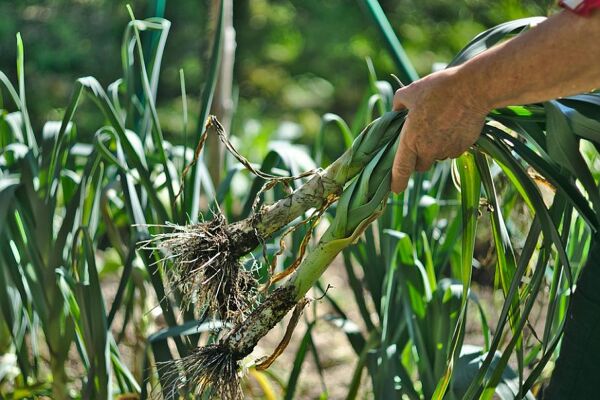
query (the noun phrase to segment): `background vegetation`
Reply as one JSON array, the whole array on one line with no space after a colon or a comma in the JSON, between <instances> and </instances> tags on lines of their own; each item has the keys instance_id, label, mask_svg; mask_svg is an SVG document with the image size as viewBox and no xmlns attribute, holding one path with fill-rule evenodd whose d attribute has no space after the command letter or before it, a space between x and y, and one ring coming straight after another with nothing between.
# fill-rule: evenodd
<instances>
[{"instance_id":1,"label":"background vegetation","mask_svg":"<svg viewBox=\"0 0 600 400\"><path fill-rule=\"evenodd\" d=\"M164 270L155 253L134 250L139 241L150 236L145 224L185 223L210 214L218 203L231 221L246 217L262 181L243 172L234 159L226 158L222 178L213 182L203 161L197 164L180 201L173 201L184 165L188 164L208 108L207 94L216 80L213 46L219 13L213 3L192 1L167 2L165 17L173 23L164 53L149 44L169 27L162 19L131 23L123 1L49 1L7 1L0 3L0 70L5 73L2 95L0 212L2 309L1 346L5 368L0 371L0 392L11 398L27 398L39 393L58 398L104 398L126 394L171 393L163 373L149 366L187 353L215 327L203 321L200 310L180 312L177 293L168 292L161 278ZM482 141L480 152L461 159L463 192L456 193L449 163L442 163L429 173L416 175L406 196L393 198L395 205L336 266L346 291L331 290L307 317L296 351L281 372L250 371L245 388L259 398L326 396L334 382L325 380L324 351L318 347L320 326L335 327L347 338L353 376L343 382L343 398L360 396L428 398L438 391L450 357L462 353L451 384L450 397L491 396L495 388L505 398L538 390L547 378L546 361L554 359L565 314L571 270L576 275L590 237L588 225L598 224L595 212L562 168L572 171L588 193L598 174L588 164L591 147L569 147L584 164L568 165L574 157L553 162L551 139L546 142L545 119L575 118L560 106L536 106L500 111L495 119L528 138L534 154L518 146L518 161L509 161L507 144ZM333 161L367 123L390 108L393 80L387 77L398 68L360 1L236 1L233 17L237 44L234 70L232 139L241 152L269 172L295 174ZM505 20L549 13L550 1L426 1L381 1L418 74L423 75L447 63L478 33ZM496 287L507 302L482 301L468 286L473 255L482 283ZM560 195L544 199L521 164L531 164L557 187ZM466 325L460 329L467 303L472 303L469 321L476 321L475 347L462 347ZM295 259L304 233L302 229L292 235L279 267ZM475 222L466 233L460 226L475 209L489 217L477 232ZM131 2L136 17L154 16L156 2ZM322 384L302 388L307 358L313 358L312 371ZM584 98L566 104L597 112L595 100ZM536 329L528 317L532 308L548 315ZM18 41L15 47L14 32L21 32L26 54ZM277 251L276 240L265 248L270 256ZM574 115L594 129L583 113ZM326 293L326 280L314 296ZM516 172L507 181L501 170ZM504 131L492 132L510 142ZM479 204L480 193L484 193L488 203ZM267 199L283 195L275 190Z\"/></svg>"},{"instance_id":2,"label":"background vegetation","mask_svg":"<svg viewBox=\"0 0 600 400\"><path fill-rule=\"evenodd\" d=\"M305 143L313 143L320 126L320 116L328 111L350 119L367 87L365 57L371 58L378 76L390 81L389 74L395 72L395 67L375 27L366 22L364 12L359 3L341 0L273 1L236 1L233 24L238 32L235 69L236 105L233 134L249 141L256 135L269 136L284 120L297 126L292 131ZM58 119L70 95L74 78L87 75L95 76L104 87L120 76L120 47L124 26L129 20L124 4L131 4L137 17L144 18L152 10L148 1L80 0L18 1L0 1L0 68L10 76L16 76L14 34L20 31L27 48L26 74L28 78L30 106L34 127L49 118ZM485 29L511 19L547 14L553 0L503 0L490 4L484 0L454 1L447 0L395 1L386 0L381 2L418 73L422 75L430 72L436 63L447 63L475 35ZM200 90L206 78L206 59L210 46L209 1L179 1L166 4L165 17L173 23L165 53L157 104L167 138L173 140L181 130L179 114L179 68L184 69L192 111L198 108ZM88 129L98 123L96 113L91 112L83 120L89 120ZM253 154L256 161L264 156L264 149Z\"/></svg>"}]
</instances>

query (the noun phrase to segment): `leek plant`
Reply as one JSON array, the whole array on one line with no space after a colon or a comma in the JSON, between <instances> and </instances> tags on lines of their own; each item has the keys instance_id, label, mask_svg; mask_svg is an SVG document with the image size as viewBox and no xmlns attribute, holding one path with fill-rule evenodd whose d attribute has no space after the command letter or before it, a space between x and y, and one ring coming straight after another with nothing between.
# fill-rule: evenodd
<instances>
[{"instance_id":1,"label":"leek plant","mask_svg":"<svg viewBox=\"0 0 600 400\"><path fill-rule=\"evenodd\" d=\"M160 18L130 21L123 40L123 77L104 89L93 77L79 78L62 121L47 123L42 132L33 132L26 107L22 46L19 40L17 88L3 73L0 80L11 103L0 107L17 109L0 115L0 275L1 333L7 326L20 375L20 386L29 394L68 398L72 393L65 367L68 351L74 343L84 369L81 379L84 398L102 398L134 392L145 399L151 386L165 398L215 393L223 398L242 398L241 367L250 364L251 375L264 382L264 371L284 349L307 304L306 295L335 257L341 253L366 332L358 331L330 291L322 290L337 314L327 319L345 332L358 357L348 396L354 399L366 369L376 398L456 398L529 397L538 390L543 368L556 357L569 305L569 296L598 223L597 177L580 150L581 137L598 146L600 103L595 93L555 101L492 111L476 147L459 158L453 173L461 194L452 191L450 166L445 162L426 174L416 174L405 194L389 196L389 172L405 113L391 112L392 87L370 74L370 91L351 126L332 114L324 116L324 124L336 123L349 149L321 170L310 162L300 163L293 146L272 150L258 169L230 148L239 162L231 165L222 183L212 182L199 150L208 133L225 136L218 122L208 116L216 83L223 40L223 9L220 5L198 119L210 125L190 139L200 144L196 155L185 146L173 146L164 139L155 103L162 55L170 23ZM491 325L480 310L485 345L477 349L464 342L469 303L480 306L470 290L476 232L487 216L496 254L496 283L506 299L497 322ZM148 338L143 376L135 376L125 367L112 331L117 313L124 313L122 332L131 324L135 297L145 290L134 280L150 281L167 327ZM106 313L95 256L101 242L115 249L123 271L113 303ZM540 20L528 19L504 24L478 35L453 61L458 64ZM74 116L83 99L91 99L106 118L90 145L79 144ZM244 360L260 339L292 309L291 325L273 355L253 364ZM245 168L257 174L240 215L232 212L231 180ZM399 64L408 62L377 3L369 0L367 5ZM548 291L547 320L544 331L530 336L525 331L533 306L545 287ZM40 332L49 351L52 384L35 386L41 379ZM297 356L285 397L292 399L306 347ZM524 228L517 224L514 204L524 204L533 220ZM536 183L542 178L554 191L547 207ZM184 135L188 133L185 80L181 73ZM282 244L291 235L289 253L267 243L276 236ZM143 52L142 32L151 32L150 51ZM267 192L278 201L261 206L258 200ZM256 266L261 244L270 261ZM324 158L319 137L315 158L320 165ZM403 77L414 79L414 69L403 65ZM318 238L317 220L328 220ZM314 321L310 323L303 343L309 343ZM290 266L277 272L276 262ZM210 345L197 346L209 336ZM518 248L513 237L524 238Z\"/></svg>"},{"instance_id":2,"label":"leek plant","mask_svg":"<svg viewBox=\"0 0 600 400\"><path fill-rule=\"evenodd\" d=\"M149 229L165 229L168 225L199 221L201 204L215 205L232 201L229 188L233 175L242 170L235 165L224 182L217 187L210 181L205 163L198 159L189 174L183 174L184 167L192 161L193 151L183 146L173 146L164 140L155 104L161 60L171 23L159 17L136 21L133 17L124 34L122 49L123 77L104 89L93 76L78 79L62 120L49 122L42 131L35 133L29 122L25 98L23 48L19 39L18 88L2 73L0 79L11 103L1 103L1 109L15 107L17 111L11 113L2 111L0 128L1 158L0 210L1 280L1 328L11 334L10 351L15 354L19 373L14 388L33 395L51 394L55 398L69 398L73 393L71 382L79 378L83 383L83 396L106 399L116 393L137 393L146 398L148 386L166 382L168 371L159 368L154 374L150 366L174 359L166 339L173 338L179 355L184 356L194 348L202 331L210 331L215 325L201 325L206 307L190 308L180 287L163 286L163 277L171 273L161 268L160 254L138 248L137 244L151 239ZM132 320L135 313L146 314L145 303L136 311L136 297L145 298L144 279L152 285L167 327L148 338L148 345L144 350L145 366L136 377L123 363L117 347L126 330L132 327L139 336L147 334ZM101 242L114 250L123 269L112 304L107 312L100 287L95 255ZM92 143L81 143L76 128L77 110L87 98L105 116L105 124L94 133ZM222 8L220 8L202 104L201 121L206 120L217 76L222 35ZM74 376L65 367L73 343L85 371L84 376ZM50 353L51 379L45 379L38 341L41 330ZM184 134L188 131L187 99L184 76L181 72ZM150 32L153 42L150 55L143 52L142 32ZM283 154L274 151L266 157L272 168L280 167ZM121 312L123 319L119 336L114 338L110 330ZM219 214L210 222L208 209L202 209L208 226L222 225ZM307 166L290 163L296 170ZM182 196L176 195L183 180ZM168 398L168 388L163 385L163 392Z\"/></svg>"},{"instance_id":3,"label":"leek plant","mask_svg":"<svg viewBox=\"0 0 600 400\"><path fill-rule=\"evenodd\" d=\"M172 233L159 234L143 245L144 249L163 249L174 262L170 270L170 286L181 290L183 304L204 304L211 315L227 320L239 320L244 305L248 305L249 289L253 287L252 278L241 266L239 259L255 249L260 243L303 215L311 208L322 209L339 197L344 185L365 167L370 160L398 134L404 113L391 113L369 126L357 137L349 149L326 169L306 175L315 175L288 196L270 205L256 210L246 219L227 225L224 217L219 215L211 221L186 227L175 227ZM210 117L204 137L211 126L224 138L222 127L215 117ZM270 182L286 182L297 177L279 177L266 175ZM265 176L262 172L256 171L259 177ZM251 168L244 159L240 159Z\"/></svg>"},{"instance_id":4,"label":"leek plant","mask_svg":"<svg viewBox=\"0 0 600 400\"><path fill-rule=\"evenodd\" d=\"M591 109L597 114L598 96L591 94L547 103L496 110L490 116L474 150L458 158L457 167L461 191L460 225L454 227L454 237L460 237L461 252L454 262L461 287L456 318L448 327L449 338L438 343L438 351L430 352L422 336L423 325L417 329L413 323L407 321L403 348L394 347L398 354L414 346L424 363L418 360L422 394L408 384L383 387L373 384L383 397L401 394L414 398L443 398L449 390L457 390L462 398L489 398L500 389L510 357L515 353L517 368L517 384L509 387L509 396L526 397L547 363L555 354L565 322L565 297L556 296L559 285L569 291L574 283L572 266L567 249L574 210L593 232L598 228L596 187L588 167L580 161L576 135L589 135L599 124L588 116ZM241 322L226 331L215 344L200 348L178 364L191 372L192 383L198 393L215 392L222 398L240 398L242 394L237 378L240 361L251 352L259 340L294 307L296 316L305 305L304 296L339 252L351 245L383 211L389 192L389 173L403 114L386 113L373 126L375 141L380 135L389 138L389 142L344 190L339 200L331 224L315 246L283 275L290 277L269 295ZM482 192L489 212L497 258L497 282L506 299L492 342L478 353L462 351L464 338L476 232ZM514 251L504 219L491 171L496 164L505 174L534 216L520 258ZM431 292L414 293L400 269L414 263L414 253L404 233L383 232L400 239L393 257L391 275L385 277L386 302L400 292L401 310L409 314L421 295L421 310L430 302L433 308L436 304ZM542 346L525 350L523 331L542 285L546 267L553 271L549 317ZM463 62L501 40L528 27L540 19L525 19L504 24L480 34L457 56L451 65ZM524 164L531 166L557 190L551 206L547 208L534 181L526 171ZM462 387L454 382L455 369L466 357L481 359L481 365ZM389 335L391 319L384 314L384 335L378 345L396 345ZM411 375L395 361L392 376L408 382ZM572 153L569 158L552 156L566 147L554 147L554 141L567 142ZM257 368L266 368L281 351L287 341L286 336L273 356L257 364ZM302 198L305 187L301 187L288 197L289 208L294 209L293 197ZM419 196L418 188L413 186L404 199L414 202ZM582 192L565 173L565 167L584 185ZM511 337L503 352L497 353L501 340L507 332ZM435 285L435 272L427 277L429 285ZM389 119L400 119L399 125L385 124ZM434 323L421 314L421 324ZM415 216L419 208L410 208L406 212ZM520 284L527 273L530 280L529 284ZM557 314L557 303L562 303L563 313ZM537 257L532 257L539 242L541 246ZM435 363L426 362L428 354L434 357ZM533 371L525 378L525 365ZM385 347L380 350L388 354L390 347ZM441 293L452 293L446 286ZM419 229L410 225L400 229Z\"/></svg>"},{"instance_id":5,"label":"leek plant","mask_svg":"<svg viewBox=\"0 0 600 400\"><path fill-rule=\"evenodd\" d=\"M131 324L133 314L146 314L144 280L151 276L168 324L177 326L177 316L160 279L152 269L155 263L150 253L137 254L136 243L148 237L146 217L154 223L175 220L181 211L177 208L167 210L162 194L173 195L175 190L169 175L176 173L175 161L185 165L176 152L167 160L161 129L152 124L157 120L154 104L162 55L170 24L162 18L136 20L132 18L123 39L123 77L110 85L107 93L93 76L77 80L62 121L48 121L40 131L34 131L27 111L24 71L24 52L21 38L17 35L17 86L1 71L0 80L4 96L0 97L0 318L10 337L9 351L15 355L16 377L3 374L2 384L7 377L11 391L27 397L48 396L59 399L75 397L107 399L119 394L141 393L142 373L134 374L123 361L118 347L126 331L131 326L137 335L146 335L143 321ZM97 264L99 248L108 246L123 272L109 310L100 285L100 269ZM77 132L75 118L79 107L86 94L104 115L107 123L94 133L92 143L85 143ZM158 34L147 59L142 56L140 30ZM148 147L162 151L157 164L150 164L145 154ZM82 371L67 371L67 366L75 356L81 364ZM153 173L161 174L168 181L154 185ZM117 319L123 323L116 338L111 331ZM176 340L183 354L186 348L183 340ZM141 85L143 96L137 97L136 83ZM138 297L141 301L141 310L135 310ZM74 382L80 381L79 390L75 390ZM148 269L140 268L146 261Z\"/></svg>"},{"instance_id":6,"label":"leek plant","mask_svg":"<svg viewBox=\"0 0 600 400\"><path fill-rule=\"evenodd\" d=\"M250 354L260 339L278 323L293 307L297 309L295 314L300 313L307 302L305 296L332 261L342 250L352 244L383 211L391 184L391 169L398 140L392 140L389 144L376 153L360 173L346 189L339 199L335 218L318 243L302 260L286 282L272 293L246 318L215 345L202 347L182 361L182 365L188 365L193 368L192 378L197 381L197 393L201 394L208 390L215 390L218 396L225 399L242 398L242 393L238 378L237 364L242 358ZM365 143L376 142L380 133L389 131L399 133L399 128L393 121L403 120L404 113L389 113L376 122L373 126L371 135L364 139ZM265 369L271 361L267 360L257 366ZM347 175L349 165L342 165L341 170Z\"/></svg>"},{"instance_id":7,"label":"leek plant","mask_svg":"<svg viewBox=\"0 0 600 400\"><path fill-rule=\"evenodd\" d=\"M116 386L121 393L139 392L139 385L123 362L115 340L110 332L111 319L107 315L95 260L99 237L106 233L102 220L104 210L100 204L107 198L104 183L109 173L98 151L91 146L79 146L76 127L69 120L74 107L69 108L63 121L48 121L41 132L34 132L28 116L23 72L24 54L21 38L17 35L18 89L13 86L7 76L0 72L0 80L8 95L8 102L0 107L15 107L17 111L1 113L0 190L0 297L2 319L9 328L14 352L21 377L20 390L24 397L48 396L65 399L72 394L66 368L70 349L75 343L85 374L82 393L91 398L110 399ZM47 349L51 377L51 384L32 385L42 377L42 347ZM42 333L45 346L40 343ZM122 254L124 264L126 255Z\"/></svg>"}]
</instances>

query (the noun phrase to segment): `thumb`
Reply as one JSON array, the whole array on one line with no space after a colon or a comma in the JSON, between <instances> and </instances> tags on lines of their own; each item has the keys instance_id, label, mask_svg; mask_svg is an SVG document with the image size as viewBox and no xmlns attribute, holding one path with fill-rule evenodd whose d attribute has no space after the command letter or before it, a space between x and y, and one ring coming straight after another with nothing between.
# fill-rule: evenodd
<instances>
[{"instance_id":1,"label":"thumb","mask_svg":"<svg viewBox=\"0 0 600 400\"><path fill-rule=\"evenodd\" d=\"M399 111L406 108L411 108L413 102L412 99L412 90L411 85L402 87L396 91L394 96L393 103L393 111Z\"/></svg>"},{"instance_id":2,"label":"thumb","mask_svg":"<svg viewBox=\"0 0 600 400\"><path fill-rule=\"evenodd\" d=\"M408 118L402 129L399 146L395 156L394 163L392 169L392 177L391 188L394 193L399 193L405 190L411 175L415 169L417 158L417 154L407 140L408 135L406 134L410 129L409 125L410 121Z\"/></svg>"}]
</instances>

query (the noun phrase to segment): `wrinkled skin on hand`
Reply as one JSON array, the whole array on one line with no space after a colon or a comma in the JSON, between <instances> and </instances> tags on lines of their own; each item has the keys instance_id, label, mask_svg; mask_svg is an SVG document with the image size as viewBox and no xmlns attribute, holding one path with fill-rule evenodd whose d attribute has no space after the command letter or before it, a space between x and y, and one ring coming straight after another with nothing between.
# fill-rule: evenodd
<instances>
[{"instance_id":1,"label":"wrinkled skin on hand","mask_svg":"<svg viewBox=\"0 0 600 400\"><path fill-rule=\"evenodd\" d=\"M436 160L457 157L474 144L480 133L489 109L483 96L477 96L474 90L462 76L459 67L436 72L398 90L395 94L393 106L395 110L409 109L408 116L402 129L400 142L392 170L392 190L397 193L405 190L411 174L415 171L427 171Z\"/></svg>"}]
</instances>

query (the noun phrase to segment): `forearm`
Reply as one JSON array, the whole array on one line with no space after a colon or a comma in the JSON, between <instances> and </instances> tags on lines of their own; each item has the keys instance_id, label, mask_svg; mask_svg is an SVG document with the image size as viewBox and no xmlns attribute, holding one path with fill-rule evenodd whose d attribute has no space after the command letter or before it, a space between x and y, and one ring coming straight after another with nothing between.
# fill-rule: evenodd
<instances>
[{"instance_id":1,"label":"forearm","mask_svg":"<svg viewBox=\"0 0 600 400\"><path fill-rule=\"evenodd\" d=\"M413 171L425 171L436 160L457 157L478 139L487 115L494 108L539 102L589 91L600 87L600 9L585 17L563 12L552 17L535 27L511 40L490 49L459 66L436 72L397 90L394 99L394 110L409 109L408 116L402 130L400 143L392 172L392 188L396 193L404 190Z\"/></svg>"},{"instance_id":2,"label":"forearm","mask_svg":"<svg viewBox=\"0 0 600 400\"><path fill-rule=\"evenodd\" d=\"M489 110L510 105L533 103L589 91L600 87L600 10L585 18L565 11L553 16L541 24L511 40L495 47L483 53L457 68L457 76L473 89L470 92L478 104Z\"/></svg>"}]
</instances>

